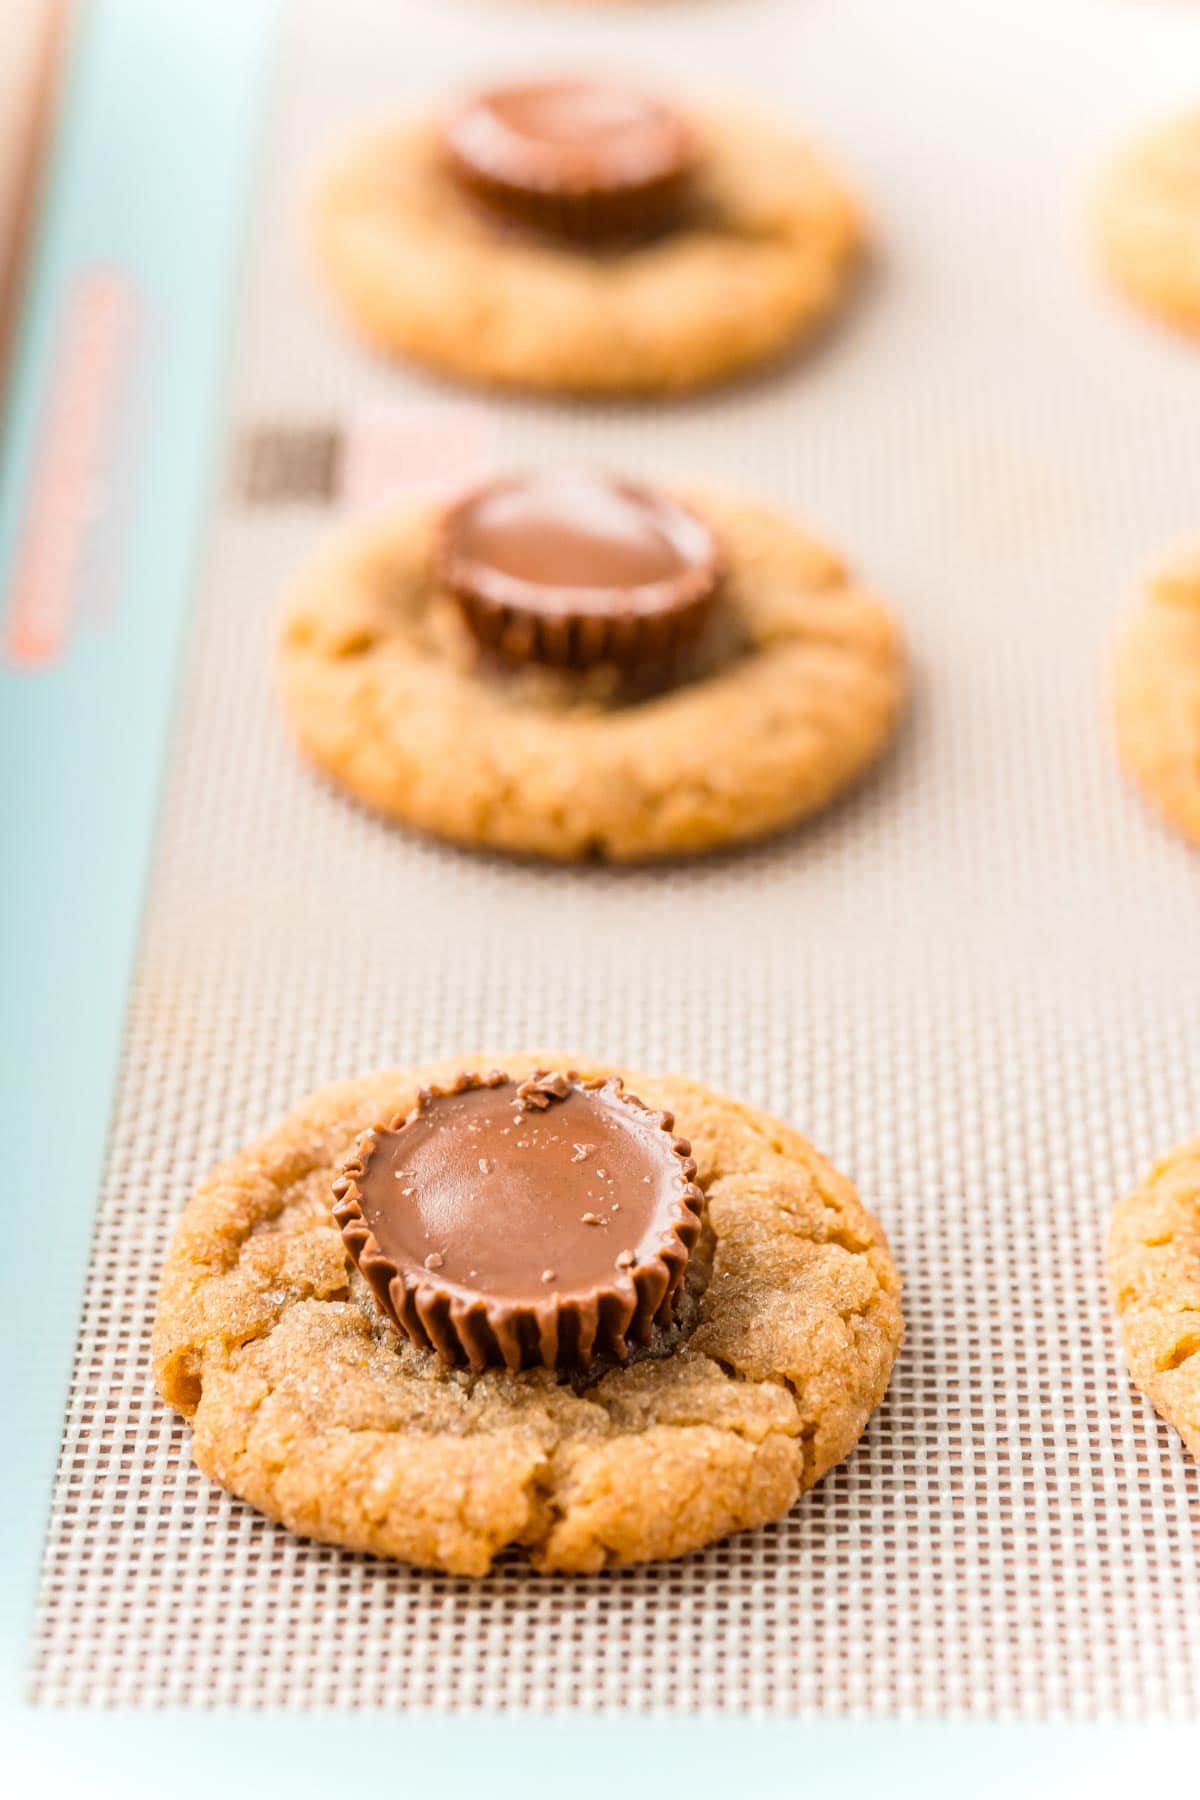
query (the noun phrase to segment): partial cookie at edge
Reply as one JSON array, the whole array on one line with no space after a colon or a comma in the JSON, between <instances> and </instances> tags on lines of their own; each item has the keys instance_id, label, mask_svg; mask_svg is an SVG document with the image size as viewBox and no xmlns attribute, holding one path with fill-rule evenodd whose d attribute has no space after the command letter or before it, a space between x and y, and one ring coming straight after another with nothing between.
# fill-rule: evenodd
<instances>
[{"instance_id":1,"label":"partial cookie at edge","mask_svg":"<svg viewBox=\"0 0 1200 1800\"><path fill-rule=\"evenodd\" d=\"M1116 1206L1109 1229L1107 1259L1111 1296L1119 1319L1124 1352L1133 1381L1163 1417L1178 1430L1191 1454L1200 1461L1200 1138L1176 1148L1152 1169L1140 1187Z\"/></svg>"},{"instance_id":2,"label":"partial cookie at edge","mask_svg":"<svg viewBox=\"0 0 1200 1800\"><path fill-rule=\"evenodd\" d=\"M1121 762L1151 802L1173 827L1200 843L1200 555L1178 560L1155 579L1141 607L1124 623L1116 639L1112 663L1112 692L1117 744Z\"/></svg>"},{"instance_id":3,"label":"partial cookie at edge","mask_svg":"<svg viewBox=\"0 0 1200 1800\"><path fill-rule=\"evenodd\" d=\"M1111 281L1140 309L1192 334L1200 334L1200 111L1170 122L1127 148L1112 165L1099 187L1095 204L1095 227L1102 258Z\"/></svg>"}]
</instances>

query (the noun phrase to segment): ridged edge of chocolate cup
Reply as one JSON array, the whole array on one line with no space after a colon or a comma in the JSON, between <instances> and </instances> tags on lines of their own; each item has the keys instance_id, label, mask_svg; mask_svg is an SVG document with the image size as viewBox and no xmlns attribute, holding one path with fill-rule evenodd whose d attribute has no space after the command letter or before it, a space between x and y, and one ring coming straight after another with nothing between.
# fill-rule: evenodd
<instances>
[{"instance_id":1,"label":"ridged edge of chocolate cup","mask_svg":"<svg viewBox=\"0 0 1200 1800\"><path fill-rule=\"evenodd\" d=\"M687 219L696 170L696 157L686 167L635 187L607 190L519 189L488 178L461 161L448 144L442 150L454 182L489 222L531 233L575 250L633 247L666 235Z\"/></svg>"},{"instance_id":2,"label":"ridged edge of chocolate cup","mask_svg":"<svg viewBox=\"0 0 1200 1800\"><path fill-rule=\"evenodd\" d=\"M434 555L435 580L449 592L477 641L499 659L514 665L533 663L580 671L606 663L628 670L666 665L697 641L710 615L725 571L721 549L712 527L696 510L665 491L662 496L704 530L712 552L705 564L684 570L676 577L642 586L637 592L649 597L664 589L668 597L656 609L653 599L637 608L622 603L629 590L616 587L573 590L576 594L593 596L593 608L567 602L559 612L522 604L517 593L524 584L517 578L496 574L487 588L468 582L465 571L475 560L455 553L448 542L453 519L476 503L495 483L476 486L443 512ZM612 610L605 613L603 596L612 596ZM646 484L621 481L620 486L638 489Z\"/></svg>"},{"instance_id":3,"label":"ridged edge of chocolate cup","mask_svg":"<svg viewBox=\"0 0 1200 1800\"><path fill-rule=\"evenodd\" d=\"M656 1325L668 1326L687 1264L700 1234L703 1203L689 1141L674 1135L674 1114L653 1109L625 1091L621 1076L583 1077L575 1072L537 1069L517 1089L559 1076L582 1091L610 1090L611 1096L638 1112L666 1136L684 1179L667 1225L671 1239L651 1257L616 1275L611 1287L598 1287L581 1296L548 1295L544 1301L516 1305L479 1296L468 1302L447 1289L422 1264L402 1267L382 1250L362 1211L361 1182L381 1131L398 1132L440 1098L517 1080L504 1071L460 1074L452 1084L422 1088L412 1109L361 1133L333 1185L333 1213L350 1256L368 1283L378 1308L401 1335L455 1367L520 1369L541 1366L560 1369L584 1369L603 1357L626 1363L630 1344L647 1344Z\"/></svg>"}]
</instances>

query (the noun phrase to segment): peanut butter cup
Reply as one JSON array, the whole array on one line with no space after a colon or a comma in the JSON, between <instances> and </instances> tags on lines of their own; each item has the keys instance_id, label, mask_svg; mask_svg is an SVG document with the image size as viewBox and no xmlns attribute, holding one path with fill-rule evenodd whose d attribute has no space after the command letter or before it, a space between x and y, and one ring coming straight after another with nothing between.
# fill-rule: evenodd
<instances>
[{"instance_id":1,"label":"peanut butter cup","mask_svg":"<svg viewBox=\"0 0 1200 1800\"><path fill-rule=\"evenodd\" d=\"M719 577L719 556L713 533L699 517L667 495L640 484L580 471L504 479L477 491L451 509L443 519L438 570L480 643L509 662L532 661L580 670L607 661L626 669L652 668L673 657L697 637L708 615Z\"/></svg>"},{"instance_id":2,"label":"peanut butter cup","mask_svg":"<svg viewBox=\"0 0 1200 1800\"><path fill-rule=\"evenodd\" d=\"M679 217L697 156L694 134L687 120L660 100L616 83L580 79L521 83L491 88L474 95L448 120L444 142L450 169L461 187L495 213L498 219L584 244L651 234L668 228Z\"/></svg>"},{"instance_id":3,"label":"peanut butter cup","mask_svg":"<svg viewBox=\"0 0 1200 1800\"><path fill-rule=\"evenodd\" d=\"M402 1335L454 1365L583 1369L600 1356L626 1361L630 1346L647 1343L655 1326L669 1325L685 1266L699 1235L702 1200L688 1143L674 1136L672 1114L650 1110L624 1091L619 1079L583 1080L558 1072L540 1072L522 1083L500 1072L461 1075L451 1088L426 1088L409 1115L363 1133L334 1187L334 1217L381 1310Z\"/></svg>"}]
</instances>

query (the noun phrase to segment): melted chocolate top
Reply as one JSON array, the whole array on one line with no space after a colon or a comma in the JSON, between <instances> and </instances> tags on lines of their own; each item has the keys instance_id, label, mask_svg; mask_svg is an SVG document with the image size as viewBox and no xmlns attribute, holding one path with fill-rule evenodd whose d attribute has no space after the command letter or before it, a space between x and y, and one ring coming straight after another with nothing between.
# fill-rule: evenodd
<instances>
[{"instance_id":1,"label":"melted chocolate top","mask_svg":"<svg viewBox=\"0 0 1200 1800\"><path fill-rule=\"evenodd\" d=\"M437 1283L516 1303L542 1301L550 1293L581 1294L628 1279L627 1268L656 1254L688 1180L662 1128L611 1090L572 1087L545 1107L526 1106L514 1081L438 1097L397 1130L380 1133L362 1178L360 1206L380 1248L397 1266L432 1270Z\"/></svg>"},{"instance_id":2,"label":"melted chocolate top","mask_svg":"<svg viewBox=\"0 0 1200 1800\"><path fill-rule=\"evenodd\" d=\"M462 186L518 223L581 240L636 235L664 228L678 209L697 157L692 130L685 119L662 101L617 83L576 79L511 84L479 92L457 111L446 127L445 144L451 170Z\"/></svg>"},{"instance_id":3,"label":"melted chocolate top","mask_svg":"<svg viewBox=\"0 0 1200 1800\"><path fill-rule=\"evenodd\" d=\"M585 665L610 655L621 661L639 661L647 651L660 655L667 640L696 634L718 582L718 552L713 535L701 519L668 496L642 485L580 471L504 480L487 487L452 509L444 519L441 550L442 574L478 635L494 645L504 633L523 658Z\"/></svg>"},{"instance_id":4,"label":"melted chocolate top","mask_svg":"<svg viewBox=\"0 0 1200 1800\"><path fill-rule=\"evenodd\" d=\"M558 1073L540 1074L520 1083L500 1073L464 1076L450 1089L426 1090L407 1117L365 1133L335 1187L335 1213L346 1243L384 1313L403 1335L452 1363L519 1369L536 1364L583 1370L600 1355L625 1360L630 1343L646 1344L655 1325L669 1324L686 1263L698 1236L702 1200L687 1142L673 1136L671 1115L652 1111L624 1092L618 1079L586 1082Z\"/></svg>"}]
</instances>

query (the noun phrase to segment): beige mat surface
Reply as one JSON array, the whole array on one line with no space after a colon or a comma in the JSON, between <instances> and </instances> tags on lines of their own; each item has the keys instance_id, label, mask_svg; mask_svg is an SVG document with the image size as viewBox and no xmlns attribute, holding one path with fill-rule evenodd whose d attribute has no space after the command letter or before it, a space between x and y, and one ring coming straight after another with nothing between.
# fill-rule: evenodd
<instances>
[{"instance_id":1,"label":"beige mat surface","mask_svg":"<svg viewBox=\"0 0 1200 1800\"><path fill-rule=\"evenodd\" d=\"M1200 856L1168 837L1118 779L1105 733L1101 655L1113 619L1174 542L1200 532L1200 353L1128 318L1090 275L1081 221L1088 180L1113 142L1183 96L1200 40L1181 10L1033 0L729 0L702 6L569 9L308 2L293 15L238 339L232 449L254 430L355 434L384 408L458 404L450 391L375 364L347 343L307 281L298 201L315 159L355 121L534 55L548 66L652 67L688 84L754 92L805 121L858 181L876 214L881 251L869 293L821 353L759 384L667 410L497 405L487 425L502 461L573 456L742 484L807 515L904 613L919 678L911 721L880 777L807 831L745 855L651 873L533 870L413 841L352 810L292 761L281 732L267 663L279 592L331 510L223 492L197 601L45 1562L30 1684L43 1705L496 1708L1124 1718L1200 1715L1200 1478L1125 1379L1103 1291L1102 1238L1110 1201L1161 1148L1200 1129ZM856 1456L779 1525L670 1566L591 1580L536 1580L515 1563L484 1586L425 1576L294 1540L201 1480L149 1381L145 1348L163 1242L196 1177L316 1084L388 1062L540 1040L698 1076L791 1118L845 1168L884 1219L905 1275L909 1337L886 1403Z\"/></svg>"}]
</instances>

